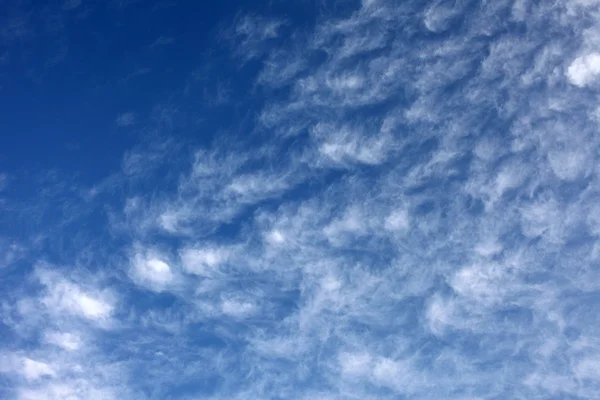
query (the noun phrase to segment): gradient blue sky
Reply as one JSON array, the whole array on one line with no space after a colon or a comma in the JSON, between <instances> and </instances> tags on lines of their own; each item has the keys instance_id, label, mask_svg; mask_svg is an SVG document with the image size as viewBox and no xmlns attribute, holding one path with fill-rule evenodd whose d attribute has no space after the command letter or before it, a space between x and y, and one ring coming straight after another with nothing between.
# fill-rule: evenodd
<instances>
[{"instance_id":1,"label":"gradient blue sky","mask_svg":"<svg viewBox=\"0 0 600 400\"><path fill-rule=\"evenodd\" d=\"M600 393L600 0L513 1L271 0L267 2L151 0L0 0L0 398L21 400L224 399L368 400L373 399L599 399Z\"/></svg>"}]
</instances>

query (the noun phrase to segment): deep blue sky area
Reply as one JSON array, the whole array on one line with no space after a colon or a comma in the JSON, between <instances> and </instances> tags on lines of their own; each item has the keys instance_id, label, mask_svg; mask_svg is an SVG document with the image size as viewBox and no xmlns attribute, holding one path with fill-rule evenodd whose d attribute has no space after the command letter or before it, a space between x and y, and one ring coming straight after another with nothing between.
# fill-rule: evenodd
<instances>
[{"instance_id":1,"label":"deep blue sky area","mask_svg":"<svg viewBox=\"0 0 600 400\"><path fill-rule=\"evenodd\" d=\"M12 41L2 72L2 110L8 118L3 118L3 128L2 147L12 149L2 156L2 162L16 163L43 168L62 168L72 170L99 170L92 178L97 179L117 162L124 151L135 141L129 132L119 132L114 126L114 116L124 109L130 109L140 115L148 115L155 104L169 98L186 83L182 77L189 76L207 61L226 57L224 46L216 46L223 19L230 19L243 10L254 11L252 4L241 5L235 2L218 2L203 4L192 2L178 5L136 2L128 5L117 2L91 2L63 12L58 2L33 2L27 7L6 2L3 6L7 26L16 13L33 26L22 27L24 39L16 32L7 32L5 42ZM202 98L195 98L188 104L198 113L202 112ZM201 140L210 140L210 135L205 134ZM52 60L61 57L60 64ZM40 146L30 146L33 140ZM54 17L54 24L48 21Z\"/></svg>"},{"instance_id":2,"label":"deep blue sky area","mask_svg":"<svg viewBox=\"0 0 600 400\"><path fill-rule=\"evenodd\" d=\"M293 0L199 2L176 0L0 0L0 398L11 400L196 400L367 400L600 399L600 177L600 0L397 1L393 0Z\"/></svg>"}]
</instances>

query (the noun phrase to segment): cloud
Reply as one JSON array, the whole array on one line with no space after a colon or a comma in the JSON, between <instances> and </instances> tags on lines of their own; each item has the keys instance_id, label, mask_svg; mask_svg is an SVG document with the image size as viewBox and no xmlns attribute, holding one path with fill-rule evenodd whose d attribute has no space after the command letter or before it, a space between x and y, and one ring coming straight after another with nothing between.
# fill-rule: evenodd
<instances>
[{"instance_id":1,"label":"cloud","mask_svg":"<svg viewBox=\"0 0 600 400\"><path fill-rule=\"evenodd\" d=\"M21 375L26 381L32 382L37 381L46 377L52 377L56 375L56 372L46 363L28 358L29 357L19 356L15 354L0 354L0 358L3 362L2 368L3 372L8 372Z\"/></svg>"},{"instance_id":2,"label":"cloud","mask_svg":"<svg viewBox=\"0 0 600 400\"><path fill-rule=\"evenodd\" d=\"M50 331L45 334L45 340L49 343L55 345L68 351L75 351L79 349L83 344L81 338L76 334L66 332Z\"/></svg>"},{"instance_id":3,"label":"cloud","mask_svg":"<svg viewBox=\"0 0 600 400\"><path fill-rule=\"evenodd\" d=\"M175 275L165 256L154 250L138 248L130 258L130 277L138 284L159 292L169 287L175 280Z\"/></svg>"},{"instance_id":4,"label":"cloud","mask_svg":"<svg viewBox=\"0 0 600 400\"><path fill-rule=\"evenodd\" d=\"M581 87L585 86L593 82L596 76L600 74L600 53L591 53L577 58L572 62L568 68L567 73L570 82L574 85Z\"/></svg>"},{"instance_id":5,"label":"cloud","mask_svg":"<svg viewBox=\"0 0 600 400\"><path fill-rule=\"evenodd\" d=\"M113 312L115 307L113 295L109 292L95 289L88 290L66 278L51 270L41 268L36 271L38 279L46 288L45 294L41 299L42 303L51 314L59 315L62 313L67 313L87 319L93 322L100 323L104 322L110 318Z\"/></svg>"},{"instance_id":6,"label":"cloud","mask_svg":"<svg viewBox=\"0 0 600 400\"><path fill-rule=\"evenodd\" d=\"M51 376L55 375L54 370L48 365L42 362L37 361L26 358L22 360L23 366L22 373L25 378L30 381L38 379L45 376Z\"/></svg>"},{"instance_id":7,"label":"cloud","mask_svg":"<svg viewBox=\"0 0 600 400\"><path fill-rule=\"evenodd\" d=\"M348 376L351 378L367 376L372 370L372 357L368 354L363 354L341 353L338 357L341 370L343 374Z\"/></svg>"},{"instance_id":8,"label":"cloud","mask_svg":"<svg viewBox=\"0 0 600 400\"><path fill-rule=\"evenodd\" d=\"M31 210L54 215L59 209L74 222L51 229L42 217L22 226L48 231L44 244L3 238L0 247L7 255L6 298L0 302L0 321L12 329L2 350L3 372L20 398L190 398L237 399L262 398L383 399L471 398L595 398L599 389L600 345L596 312L600 250L598 98L594 63L599 2L581 1L546 3L499 1L482 4L373 0L318 9L318 16L301 25L281 17L239 14L221 35L236 71L229 78L230 66L203 68L208 82L227 82L228 102L207 113L207 136L186 124L200 107L190 92L173 90L168 106L157 105L149 121L138 121L133 114L118 126L136 126L151 138L124 151L119 169L91 189L56 173L53 186L35 182L43 194ZM53 265L33 262L33 270L11 268L36 258L56 260ZM8 197L7 203L23 215L34 214ZM74 200L66 187L79 186Z\"/></svg>"},{"instance_id":9,"label":"cloud","mask_svg":"<svg viewBox=\"0 0 600 400\"><path fill-rule=\"evenodd\" d=\"M189 273L210 277L219 273L219 266L224 262L226 262L229 255L229 251L221 248L187 248L180 251L180 256L184 270Z\"/></svg>"},{"instance_id":10,"label":"cloud","mask_svg":"<svg viewBox=\"0 0 600 400\"><path fill-rule=\"evenodd\" d=\"M256 306L249 302L240 301L227 299L222 302L221 307L222 312L226 315L232 316L236 318L241 318L249 316L256 312Z\"/></svg>"},{"instance_id":11,"label":"cloud","mask_svg":"<svg viewBox=\"0 0 600 400\"><path fill-rule=\"evenodd\" d=\"M233 54L241 59L244 63L259 57L268 52L268 44L280 35L279 31L285 24L285 20L274 18L269 18L258 15L240 14L236 19L233 25L222 31L221 38L229 43L233 50Z\"/></svg>"}]
</instances>

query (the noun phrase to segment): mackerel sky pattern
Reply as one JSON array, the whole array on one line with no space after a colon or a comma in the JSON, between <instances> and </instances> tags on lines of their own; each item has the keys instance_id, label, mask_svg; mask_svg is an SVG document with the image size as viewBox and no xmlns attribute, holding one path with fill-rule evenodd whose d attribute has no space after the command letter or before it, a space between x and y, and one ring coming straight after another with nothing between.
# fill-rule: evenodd
<instances>
[{"instance_id":1,"label":"mackerel sky pattern","mask_svg":"<svg viewBox=\"0 0 600 400\"><path fill-rule=\"evenodd\" d=\"M207 399L216 400L597 399L600 393L600 0L496 0L412 1L372 0L222 1L211 4L179 0L0 0L0 398L19 400Z\"/></svg>"}]
</instances>

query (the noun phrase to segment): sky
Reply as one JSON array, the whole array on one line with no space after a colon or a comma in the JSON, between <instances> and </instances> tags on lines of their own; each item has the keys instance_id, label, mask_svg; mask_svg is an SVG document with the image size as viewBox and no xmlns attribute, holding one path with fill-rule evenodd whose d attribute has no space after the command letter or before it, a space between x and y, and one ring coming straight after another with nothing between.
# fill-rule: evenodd
<instances>
[{"instance_id":1,"label":"sky","mask_svg":"<svg viewBox=\"0 0 600 400\"><path fill-rule=\"evenodd\" d=\"M199 2L179 0L0 0L0 398L10 400L206 399L211 400L596 399L600 397L600 0L432 0L292 0Z\"/></svg>"}]
</instances>

